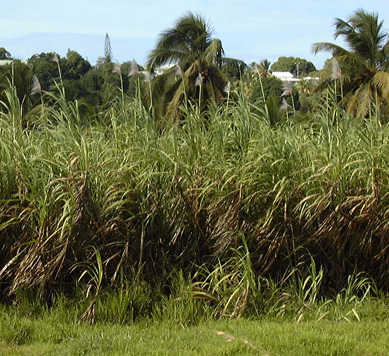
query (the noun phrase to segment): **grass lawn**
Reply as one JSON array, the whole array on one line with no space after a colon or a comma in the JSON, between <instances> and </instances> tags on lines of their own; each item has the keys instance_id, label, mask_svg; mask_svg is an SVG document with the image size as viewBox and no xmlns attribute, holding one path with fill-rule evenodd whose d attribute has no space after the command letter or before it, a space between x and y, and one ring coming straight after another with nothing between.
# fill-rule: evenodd
<instances>
[{"instance_id":1,"label":"grass lawn","mask_svg":"<svg viewBox=\"0 0 389 356\"><path fill-rule=\"evenodd\" d=\"M54 318L47 316L40 318L18 317L3 313L0 332L0 356L24 355L28 356L71 355L105 355L109 356L122 355L205 355L209 356L226 355L310 356L314 355L361 356L389 356L389 319L376 316L362 316L361 321L333 320L313 320L297 322L295 318L259 319L234 319L202 322L198 325L186 327L177 322L165 321L160 323L152 322L141 322L130 325L118 325L97 323L91 326L74 322L59 322Z\"/></svg>"}]
</instances>

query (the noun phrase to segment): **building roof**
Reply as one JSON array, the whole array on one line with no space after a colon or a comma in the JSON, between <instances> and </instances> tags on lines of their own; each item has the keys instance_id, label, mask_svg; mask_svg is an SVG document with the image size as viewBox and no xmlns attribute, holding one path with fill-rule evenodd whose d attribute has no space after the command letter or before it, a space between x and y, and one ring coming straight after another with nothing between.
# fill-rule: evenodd
<instances>
[{"instance_id":1,"label":"building roof","mask_svg":"<svg viewBox=\"0 0 389 356\"><path fill-rule=\"evenodd\" d=\"M281 80L282 81L294 82L298 82L300 79L294 77L292 73L288 72L272 72L272 75Z\"/></svg>"},{"instance_id":2,"label":"building roof","mask_svg":"<svg viewBox=\"0 0 389 356\"><path fill-rule=\"evenodd\" d=\"M3 59L1 60L0 61L0 65L7 65L12 63L13 62L12 58L11 60L7 60Z\"/></svg>"},{"instance_id":3,"label":"building roof","mask_svg":"<svg viewBox=\"0 0 389 356\"><path fill-rule=\"evenodd\" d=\"M0 61L0 65L8 65L13 64L11 63L15 60L13 59L1 59ZM25 60L21 60L21 62L27 64L27 61Z\"/></svg>"},{"instance_id":4,"label":"building roof","mask_svg":"<svg viewBox=\"0 0 389 356\"><path fill-rule=\"evenodd\" d=\"M273 75L279 78L292 78L294 77L292 73L288 72L278 72L274 71L276 72L272 72L272 76Z\"/></svg>"}]
</instances>

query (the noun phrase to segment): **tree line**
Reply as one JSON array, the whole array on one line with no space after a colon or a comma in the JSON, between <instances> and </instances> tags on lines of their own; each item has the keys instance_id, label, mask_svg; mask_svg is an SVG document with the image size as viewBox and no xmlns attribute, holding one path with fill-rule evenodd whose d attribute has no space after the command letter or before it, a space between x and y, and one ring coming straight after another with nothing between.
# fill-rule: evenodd
<instances>
[{"instance_id":1,"label":"tree line","mask_svg":"<svg viewBox=\"0 0 389 356\"><path fill-rule=\"evenodd\" d=\"M275 108L289 107L294 115L297 111L308 112L313 110L325 89L332 88L341 106L351 114L364 118L373 106L386 115L388 111L389 95L389 54L388 35L376 13L369 13L361 9L356 11L348 20L335 19L335 38L342 37L347 45L347 49L331 43L320 42L313 45L313 52L326 51L332 55L323 69L318 72L312 63L302 58L281 57L272 65L267 59L248 65L240 60L226 57L221 40L214 38L211 27L201 16L190 13L178 19L174 26L162 32L144 67L139 66L134 60L119 64L112 61L112 54L108 33L105 39L104 54L93 66L76 51L70 50L63 58L54 53L35 54L24 63L17 60L0 67L0 97L2 102L7 102L4 90L12 83L16 86L19 99L26 113L41 102L38 94L54 91L61 85L68 100L81 100L86 106L105 108L118 98L131 99L138 94L147 110L153 107L153 114L175 121L180 117L183 103L199 106L201 112L207 112L210 103L221 104L231 97L231 88L244 87L245 93L255 102L259 101ZM276 71L287 71L302 80L290 90L279 80L270 74ZM0 48L0 59L11 59L11 54L4 48ZM306 76L313 73L319 79L314 81L304 80ZM156 74L157 69L162 66L169 67L161 74ZM31 89L34 81L39 83L39 91Z\"/></svg>"}]
</instances>

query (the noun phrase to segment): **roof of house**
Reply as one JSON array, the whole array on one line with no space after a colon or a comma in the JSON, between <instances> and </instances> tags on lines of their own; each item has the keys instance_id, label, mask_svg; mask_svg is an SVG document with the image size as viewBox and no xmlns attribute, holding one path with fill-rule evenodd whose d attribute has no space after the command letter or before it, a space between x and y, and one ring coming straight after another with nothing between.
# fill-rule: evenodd
<instances>
[{"instance_id":1,"label":"roof of house","mask_svg":"<svg viewBox=\"0 0 389 356\"><path fill-rule=\"evenodd\" d=\"M0 59L0 65L8 65L13 64L11 63L15 60L13 59ZM27 62L27 60L21 60L21 62L26 64Z\"/></svg>"},{"instance_id":2,"label":"roof of house","mask_svg":"<svg viewBox=\"0 0 389 356\"><path fill-rule=\"evenodd\" d=\"M272 75L279 79L283 81L293 82L297 82L301 79L297 78L295 78L292 73L288 72L272 72Z\"/></svg>"},{"instance_id":3,"label":"roof of house","mask_svg":"<svg viewBox=\"0 0 389 356\"><path fill-rule=\"evenodd\" d=\"M273 75L279 78L285 78L292 79L294 77L292 73L288 72L272 72L272 76Z\"/></svg>"},{"instance_id":4,"label":"roof of house","mask_svg":"<svg viewBox=\"0 0 389 356\"><path fill-rule=\"evenodd\" d=\"M13 62L12 58L11 60L6 59L2 59L1 61L0 59L0 65L7 65L12 63Z\"/></svg>"},{"instance_id":5,"label":"roof of house","mask_svg":"<svg viewBox=\"0 0 389 356\"><path fill-rule=\"evenodd\" d=\"M292 73L288 72L272 72L272 75L284 82L286 81L291 83L295 83L301 80L299 78L295 78Z\"/></svg>"}]
</instances>

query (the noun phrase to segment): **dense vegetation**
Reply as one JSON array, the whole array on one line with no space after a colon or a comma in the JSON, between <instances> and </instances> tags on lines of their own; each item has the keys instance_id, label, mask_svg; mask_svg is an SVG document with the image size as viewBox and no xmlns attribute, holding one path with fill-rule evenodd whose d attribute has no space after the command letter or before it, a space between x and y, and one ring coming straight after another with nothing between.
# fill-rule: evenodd
<instances>
[{"instance_id":1,"label":"dense vegetation","mask_svg":"<svg viewBox=\"0 0 389 356\"><path fill-rule=\"evenodd\" d=\"M281 308L289 298L296 302L298 315L322 297L349 296L350 291L361 298L388 290L389 236L388 165L389 149L388 102L388 46L380 26L377 37L368 36L370 27L361 25L362 20L377 23L378 17L359 11L346 29L339 27L336 34L350 36L353 47L348 51L326 44L316 44L316 50L333 49L332 67L322 72L323 79L318 83L301 82L293 88L268 76L269 63L261 62L256 69L236 77L228 76L222 69L243 68L241 61L225 58L220 40L215 40L200 18L192 15L180 19L175 27L165 32L150 56L148 67L174 62L176 66L153 79L142 74L134 60L125 68L106 59L93 70L76 53L69 51L66 59L46 58L47 69L40 69L51 78L51 86L44 87L22 63L15 63L4 77L0 117L0 238L0 296L3 301L11 301L26 292L50 303L60 294L76 296L83 287L88 301L82 317L92 322L107 289L117 293L121 310L131 319L155 313L154 305L169 296L179 297L195 309L217 316L239 316L247 312L261 314ZM68 93L72 82L92 81L96 84L95 91L78 100ZM352 86L349 72L358 60L362 74ZM375 39L374 58L370 58L360 42ZM364 65L378 68L364 82ZM107 79L100 83L96 71L105 72ZM365 99L356 109L354 96ZM182 28L190 35L182 40Z\"/></svg>"}]
</instances>

